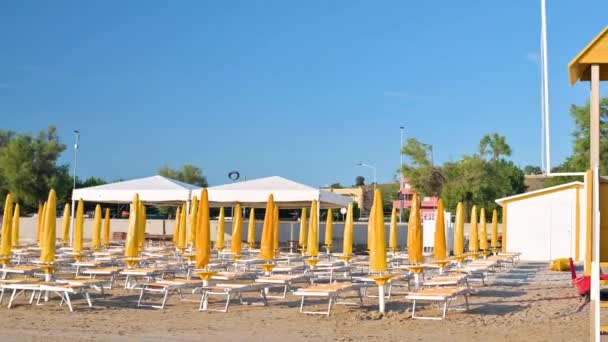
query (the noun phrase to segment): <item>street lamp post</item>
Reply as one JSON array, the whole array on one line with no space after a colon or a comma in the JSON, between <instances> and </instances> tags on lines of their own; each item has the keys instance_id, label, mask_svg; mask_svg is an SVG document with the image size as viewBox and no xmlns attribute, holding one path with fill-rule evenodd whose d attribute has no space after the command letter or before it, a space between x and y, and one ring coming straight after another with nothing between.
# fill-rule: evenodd
<instances>
[{"instance_id":1,"label":"street lamp post","mask_svg":"<svg viewBox=\"0 0 608 342\"><path fill-rule=\"evenodd\" d=\"M75 135L74 154L74 158L73 177L73 189L75 189L76 185L77 158L77 154L79 147L80 134L79 130L74 130Z\"/></svg>"},{"instance_id":2,"label":"street lamp post","mask_svg":"<svg viewBox=\"0 0 608 342\"><path fill-rule=\"evenodd\" d=\"M376 189L377 181L377 170L375 166L363 163L360 162L355 165L365 167L372 169L373 170L373 174L374 190Z\"/></svg>"},{"instance_id":3,"label":"street lamp post","mask_svg":"<svg viewBox=\"0 0 608 342\"><path fill-rule=\"evenodd\" d=\"M403 167L403 148L404 130L404 126L400 126L400 155L399 176L399 180L400 184L399 193L400 204L399 217L399 223L402 223L403 209L404 204L403 197L403 176L401 168Z\"/></svg>"}]
</instances>

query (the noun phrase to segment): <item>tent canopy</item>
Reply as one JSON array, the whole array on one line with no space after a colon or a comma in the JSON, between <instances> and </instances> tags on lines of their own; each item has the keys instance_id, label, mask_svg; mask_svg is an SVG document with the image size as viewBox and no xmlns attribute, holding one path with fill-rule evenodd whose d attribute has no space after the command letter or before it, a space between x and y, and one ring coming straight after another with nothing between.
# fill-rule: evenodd
<instances>
[{"instance_id":1,"label":"tent canopy","mask_svg":"<svg viewBox=\"0 0 608 342\"><path fill-rule=\"evenodd\" d=\"M200 192L201 187L157 175L155 176L142 178L73 190L72 197L75 201L81 199L85 201L105 203L127 203L131 202L135 193L138 193L141 201L145 203L156 204L180 204L189 200L191 196Z\"/></svg>"},{"instance_id":2,"label":"tent canopy","mask_svg":"<svg viewBox=\"0 0 608 342\"><path fill-rule=\"evenodd\" d=\"M261 208L265 207L269 195L273 194L275 204L282 208L301 208L310 206L312 200L318 200L321 208L343 208L353 201L348 197L318 189L278 176L274 176L223 185L208 188L208 192L210 205L214 207L223 206L230 206L234 205L238 202L243 206Z\"/></svg>"}]
</instances>

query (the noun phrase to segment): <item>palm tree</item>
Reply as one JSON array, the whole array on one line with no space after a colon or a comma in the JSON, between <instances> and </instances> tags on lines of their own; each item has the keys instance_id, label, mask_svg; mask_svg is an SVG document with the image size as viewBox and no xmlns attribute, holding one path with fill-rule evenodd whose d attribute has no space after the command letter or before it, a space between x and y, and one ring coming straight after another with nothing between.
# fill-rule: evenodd
<instances>
[{"instance_id":1,"label":"palm tree","mask_svg":"<svg viewBox=\"0 0 608 342\"><path fill-rule=\"evenodd\" d=\"M507 144L505 136L500 135L496 133L484 135L480 141L479 146L479 150L480 156L484 157L488 155L492 155L492 160L498 160L502 156L510 156L512 152L510 146Z\"/></svg>"}]
</instances>

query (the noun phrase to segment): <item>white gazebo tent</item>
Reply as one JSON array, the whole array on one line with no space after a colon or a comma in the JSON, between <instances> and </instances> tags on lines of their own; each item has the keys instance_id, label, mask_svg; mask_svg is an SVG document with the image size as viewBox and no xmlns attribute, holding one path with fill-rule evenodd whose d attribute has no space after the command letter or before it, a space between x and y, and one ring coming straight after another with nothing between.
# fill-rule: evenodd
<instances>
[{"instance_id":1,"label":"white gazebo tent","mask_svg":"<svg viewBox=\"0 0 608 342\"><path fill-rule=\"evenodd\" d=\"M345 208L352 200L348 197L336 194L328 191L322 190L281 177L277 176L268 177L251 180L216 186L208 188L210 206L216 207L223 206L234 206L238 201L243 207L264 208L270 194L273 195L275 204L284 209L291 209L308 207L313 200L319 201L319 208Z\"/></svg>"},{"instance_id":2,"label":"white gazebo tent","mask_svg":"<svg viewBox=\"0 0 608 342\"><path fill-rule=\"evenodd\" d=\"M76 189L72 192L71 220L72 237L74 225L75 202L81 199L88 202L109 203L130 203L136 192L139 196L140 201L147 204L181 205L182 203L186 203L189 211L191 197L199 192L201 187L157 175L154 176L112 183L91 187Z\"/></svg>"}]
</instances>

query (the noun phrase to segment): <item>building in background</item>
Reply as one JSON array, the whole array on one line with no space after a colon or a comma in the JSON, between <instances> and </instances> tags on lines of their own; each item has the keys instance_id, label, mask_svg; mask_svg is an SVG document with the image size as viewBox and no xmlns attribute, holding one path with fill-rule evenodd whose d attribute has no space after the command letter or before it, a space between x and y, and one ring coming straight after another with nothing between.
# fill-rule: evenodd
<instances>
[{"instance_id":1,"label":"building in background","mask_svg":"<svg viewBox=\"0 0 608 342\"><path fill-rule=\"evenodd\" d=\"M399 209L403 208L404 209L411 208L412 202L412 198L415 191L409 183L409 182L406 178L402 178L402 184L400 192L398 194L399 199L395 200L393 203L393 207ZM421 214L423 220L434 220L438 201L438 197L434 196L430 197L423 197L421 200L421 204L420 208Z\"/></svg>"}]
</instances>

